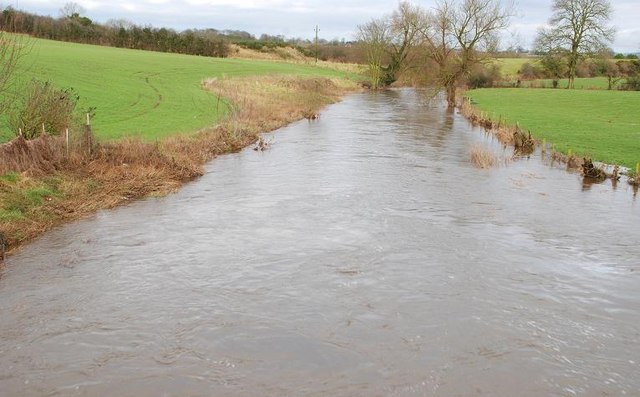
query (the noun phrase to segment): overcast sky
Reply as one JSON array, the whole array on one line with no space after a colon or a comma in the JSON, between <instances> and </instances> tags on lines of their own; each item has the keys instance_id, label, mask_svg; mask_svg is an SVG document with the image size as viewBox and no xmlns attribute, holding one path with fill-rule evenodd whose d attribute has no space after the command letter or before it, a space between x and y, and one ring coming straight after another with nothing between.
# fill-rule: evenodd
<instances>
[{"instance_id":1,"label":"overcast sky","mask_svg":"<svg viewBox=\"0 0 640 397\"><path fill-rule=\"evenodd\" d=\"M274 35L283 35L289 38L313 39L315 25L319 25L321 38L352 40L358 25L391 12L399 2L392 0L76 0L86 11L86 16L98 22L105 22L112 18L124 18L140 25L151 25L155 27L168 27L180 30L191 28L206 28L243 30L258 36L263 33ZM503 38L503 47L513 44L519 44L526 48L530 47L538 27L546 23L550 16L552 0L516 0L516 16L512 19L510 28ZM619 52L640 52L640 0L610 0L614 10L612 23L617 29L616 39L612 47ZM59 16L59 11L69 0L0 0L0 5L9 6L42 15ZM414 0L413 3L429 8L434 6L436 0Z\"/></svg>"}]
</instances>

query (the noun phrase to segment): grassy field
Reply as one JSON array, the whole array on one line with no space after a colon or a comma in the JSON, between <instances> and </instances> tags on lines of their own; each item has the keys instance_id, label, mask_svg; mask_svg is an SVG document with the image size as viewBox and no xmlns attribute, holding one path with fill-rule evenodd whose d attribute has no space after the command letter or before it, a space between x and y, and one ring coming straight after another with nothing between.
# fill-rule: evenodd
<instances>
[{"instance_id":1,"label":"grassy field","mask_svg":"<svg viewBox=\"0 0 640 397\"><path fill-rule=\"evenodd\" d=\"M224 112L225 104L219 102L216 96L202 89L201 82L209 78L234 77L252 75L276 74L320 76L334 77L347 75L334 69L298 64L268 61L212 58L102 47L33 39L33 47L25 57L19 71L20 80L26 82L33 78L50 81L60 88L72 88L80 95L80 108L96 107L96 116L93 123L94 131L99 138L116 139L129 136L141 136L147 139L156 139L179 133L190 133L215 123ZM8 140L15 136L4 123L0 123L0 142Z\"/></svg>"},{"instance_id":2,"label":"grassy field","mask_svg":"<svg viewBox=\"0 0 640 397\"><path fill-rule=\"evenodd\" d=\"M518 79L518 74L521 68L524 63L529 63L538 67L539 60L535 58L524 58L497 58L492 61L500 66L503 79L509 81L514 81ZM592 78L575 78L575 89L608 89L608 82L606 77L594 77ZM529 81L522 81L522 87L529 88L552 88L552 79L540 79ZM566 88L568 84L568 79L559 79L558 88Z\"/></svg>"},{"instance_id":3,"label":"grassy field","mask_svg":"<svg viewBox=\"0 0 640 397\"><path fill-rule=\"evenodd\" d=\"M533 65L539 60L532 58L526 58L497 58L493 61L500 66L503 78L508 79L516 79L521 67L525 63L529 63Z\"/></svg>"},{"instance_id":4,"label":"grassy field","mask_svg":"<svg viewBox=\"0 0 640 397\"><path fill-rule=\"evenodd\" d=\"M546 139L556 150L566 153L570 150L575 154L589 156L596 160L612 164L619 164L634 169L640 158L640 92L629 92L594 90L532 89L481 89L467 92L466 96L472 99L474 106L489 113L492 119L501 118L511 124L519 123L522 128L530 130L537 139Z\"/></svg>"}]
</instances>

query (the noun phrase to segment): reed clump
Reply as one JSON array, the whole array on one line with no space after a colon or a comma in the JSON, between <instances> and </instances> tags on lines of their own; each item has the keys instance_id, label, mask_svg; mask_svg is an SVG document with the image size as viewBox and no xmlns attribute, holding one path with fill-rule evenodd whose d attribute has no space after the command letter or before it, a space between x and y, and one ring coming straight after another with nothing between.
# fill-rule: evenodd
<instances>
[{"instance_id":1,"label":"reed clump","mask_svg":"<svg viewBox=\"0 0 640 397\"><path fill-rule=\"evenodd\" d=\"M483 169L492 168L498 164L498 159L496 155L489 150L478 144L472 147L470 151L470 156L472 164L477 167Z\"/></svg>"},{"instance_id":2,"label":"reed clump","mask_svg":"<svg viewBox=\"0 0 640 397\"><path fill-rule=\"evenodd\" d=\"M513 134L513 144L515 149L515 153L519 155L530 155L535 149L536 143L532 137L530 131L526 133L516 126L516 128Z\"/></svg>"},{"instance_id":3,"label":"reed clump","mask_svg":"<svg viewBox=\"0 0 640 397\"><path fill-rule=\"evenodd\" d=\"M608 175L605 171L600 168L595 166L590 158L583 158L582 165L581 164L582 175L586 178L596 181L602 181L606 179ZM615 172L617 177L617 170L616 172Z\"/></svg>"},{"instance_id":4,"label":"reed clump","mask_svg":"<svg viewBox=\"0 0 640 397\"><path fill-rule=\"evenodd\" d=\"M82 134L77 134L67 143L66 137L45 135L32 140L20 138L0 146L0 233L4 235L7 246L11 249L61 223L86 216L100 209L111 208L134 199L155 195L163 195L174 191L186 182L202 175L204 164L220 154L238 151L256 141L260 133L278 128L303 117L311 110L315 115L324 106L337 100L346 92L357 88L355 84L346 81L321 78L255 77L251 78L214 80L203 83L204 88L217 93L228 110L226 118L219 124L190 135L178 135L155 143L134 138L113 142L83 143Z\"/></svg>"},{"instance_id":5,"label":"reed clump","mask_svg":"<svg viewBox=\"0 0 640 397\"><path fill-rule=\"evenodd\" d=\"M628 176L628 183L635 187L640 186L640 162L636 164L635 172L631 172Z\"/></svg>"}]
</instances>

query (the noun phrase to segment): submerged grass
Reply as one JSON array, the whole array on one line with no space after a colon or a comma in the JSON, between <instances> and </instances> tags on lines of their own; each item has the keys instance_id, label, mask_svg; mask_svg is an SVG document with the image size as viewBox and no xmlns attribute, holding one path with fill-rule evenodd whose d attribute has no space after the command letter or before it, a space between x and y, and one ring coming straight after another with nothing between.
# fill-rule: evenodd
<instances>
[{"instance_id":1,"label":"submerged grass","mask_svg":"<svg viewBox=\"0 0 640 397\"><path fill-rule=\"evenodd\" d=\"M472 147L470 151L470 155L472 164L478 168L484 169L491 168L497 165L498 160L494 153L479 144Z\"/></svg>"},{"instance_id":2,"label":"submerged grass","mask_svg":"<svg viewBox=\"0 0 640 397\"><path fill-rule=\"evenodd\" d=\"M195 134L175 136L152 143L139 138L101 143L95 146L91 155L75 151L67 155L60 137L48 137L23 153L25 159L40 159L39 151L47 152L46 159L29 164L28 160L21 161L20 172L3 167L3 163L9 163L8 167L15 167L17 162L0 157L0 233L5 236L10 247L14 248L60 223L84 217L100 209L111 208L133 199L172 192L184 183L202 175L202 165L219 154L237 151L255 141L260 133L275 129L312 113L316 114L320 108L339 99L345 92L356 89L355 83L342 79L278 77L245 78L209 80L204 84L205 88L228 103L231 111L221 123Z\"/></svg>"}]
</instances>

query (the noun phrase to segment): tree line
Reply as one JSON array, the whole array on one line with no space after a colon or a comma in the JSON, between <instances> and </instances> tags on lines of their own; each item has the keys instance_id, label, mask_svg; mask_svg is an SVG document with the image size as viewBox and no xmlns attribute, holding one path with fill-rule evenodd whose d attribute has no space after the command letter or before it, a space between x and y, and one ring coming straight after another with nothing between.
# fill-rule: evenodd
<instances>
[{"instance_id":1,"label":"tree line","mask_svg":"<svg viewBox=\"0 0 640 397\"><path fill-rule=\"evenodd\" d=\"M507 27L513 11L512 7L495 0L452 0L439 2L436 7L428 10L408 2L401 2L396 10L389 15L371 21L358 27L358 38L365 52L372 85L376 88L391 84L397 80L402 72L413 69L419 69L428 84L442 88L446 93L447 101L451 107L455 105L457 87L462 84L476 66L484 61L487 55L496 49L498 33Z\"/></svg>"},{"instance_id":2,"label":"tree line","mask_svg":"<svg viewBox=\"0 0 640 397\"><path fill-rule=\"evenodd\" d=\"M385 16L374 19L358 27L357 38L364 52L372 86L376 88L390 85L403 75L416 74L427 84L443 89L446 93L448 104L455 105L457 87L468 84L473 74L487 64L491 54L497 51L499 33L508 27L510 18L514 13L513 4L494 0L442 0L429 10L406 1L400 2L396 10ZM543 72L555 79L568 77L568 88L573 88L575 77L584 72L585 65L591 65L594 71L609 78L610 86L618 79L627 77L627 87L637 73L636 61L614 63L610 59L613 55L607 46L613 41L615 29L609 26L612 8L608 0L553 0L552 13L548 26L539 30L535 42L535 52L540 55ZM601 62L587 62L595 58L605 59ZM526 72L535 72L529 64Z\"/></svg>"},{"instance_id":3,"label":"tree line","mask_svg":"<svg viewBox=\"0 0 640 397\"><path fill-rule=\"evenodd\" d=\"M230 53L230 47L228 41L214 29L200 30L188 30L181 32L165 28L156 28L149 26L139 26L125 20L112 20L105 24L96 23L71 7L67 10L68 14L55 18L48 16L41 16L7 7L0 13L0 30L8 32L25 34L39 38L70 42L174 53L216 57L227 57Z\"/></svg>"}]
</instances>

